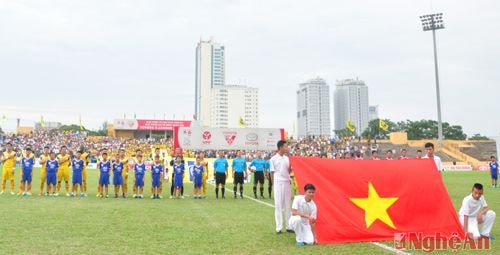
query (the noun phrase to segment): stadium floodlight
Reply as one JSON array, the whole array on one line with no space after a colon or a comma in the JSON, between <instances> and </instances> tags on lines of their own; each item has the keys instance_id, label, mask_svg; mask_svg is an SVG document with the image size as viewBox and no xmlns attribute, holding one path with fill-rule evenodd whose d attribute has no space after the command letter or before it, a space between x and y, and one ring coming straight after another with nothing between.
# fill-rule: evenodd
<instances>
[{"instance_id":1,"label":"stadium floodlight","mask_svg":"<svg viewBox=\"0 0 500 255\"><path fill-rule=\"evenodd\" d=\"M424 15L420 16L421 22L422 20L423 31L432 31L433 39L434 56L435 70L435 74L436 92L437 100L438 122L438 145L442 147L443 139L443 132L441 114L440 90L439 85L438 63L437 58L437 54L436 39L435 30L444 29L443 14L441 13L432 14Z\"/></svg>"}]
</instances>

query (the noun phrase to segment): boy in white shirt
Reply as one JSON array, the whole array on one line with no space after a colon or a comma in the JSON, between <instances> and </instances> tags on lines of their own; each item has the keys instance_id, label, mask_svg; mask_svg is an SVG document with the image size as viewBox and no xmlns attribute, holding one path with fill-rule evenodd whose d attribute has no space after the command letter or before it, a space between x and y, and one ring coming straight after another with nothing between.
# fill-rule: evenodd
<instances>
[{"instance_id":1,"label":"boy in white shirt","mask_svg":"<svg viewBox=\"0 0 500 255\"><path fill-rule=\"evenodd\" d=\"M317 209L315 204L313 200L315 193L315 188L313 184L306 184L304 188L304 195L295 196L292 206L292 215L289 220L289 224L291 228L295 231L296 237L296 246L312 245L317 243L315 227L315 223L317 216Z\"/></svg>"},{"instance_id":2,"label":"boy in white shirt","mask_svg":"<svg viewBox=\"0 0 500 255\"><path fill-rule=\"evenodd\" d=\"M492 239L494 238L489 235L492 227L496 216L495 212L489 209L483 195L483 186L479 183L475 183L473 187L470 195L466 196L463 200L462 205L459 211L459 218L460 222L463 227L465 233L471 237L475 239L482 237L486 237ZM483 224L480 232L479 230L479 224Z\"/></svg>"},{"instance_id":3,"label":"boy in white shirt","mask_svg":"<svg viewBox=\"0 0 500 255\"><path fill-rule=\"evenodd\" d=\"M434 160L436 167L439 172L441 172L443 168L442 167L442 163L440 157L436 156L434 153L434 144L429 142L425 144L425 147L427 154L422 158L426 159L430 158Z\"/></svg>"}]
</instances>

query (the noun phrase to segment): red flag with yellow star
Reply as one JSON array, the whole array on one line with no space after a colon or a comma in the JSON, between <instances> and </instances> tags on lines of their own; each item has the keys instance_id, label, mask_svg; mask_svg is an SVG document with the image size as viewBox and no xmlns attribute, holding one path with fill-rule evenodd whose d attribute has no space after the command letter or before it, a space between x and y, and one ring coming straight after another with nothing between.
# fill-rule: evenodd
<instances>
[{"instance_id":1,"label":"red flag with yellow star","mask_svg":"<svg viewBox=\"0 0 500 255\"><path fill-rule=\"evenodd\" d=\"M337 160L317 158L292 157L291 161L301 194L306 183L313 183L316 187L316 194L314 200L318 209L318 217L316 225L318 243L337 243L371 241L394 240L395 235L402 233L416 233L424 235L434 235L438 232L441 237L463 236L463 231L459 222L456 211L444 186L441 175L437 170L433 160L382 160L378 161L364 160Z\"/></svg>"}]
</instances>

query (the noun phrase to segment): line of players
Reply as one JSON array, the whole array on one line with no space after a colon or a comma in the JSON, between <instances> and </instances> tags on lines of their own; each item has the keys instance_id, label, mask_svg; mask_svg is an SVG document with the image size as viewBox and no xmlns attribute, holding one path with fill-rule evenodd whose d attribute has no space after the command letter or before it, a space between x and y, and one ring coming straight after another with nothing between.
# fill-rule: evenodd
<instances>
[{"instance_id":1,"label":"line of players","mask_svg":"<svg viewBox=\"0 0 500 255\"><path fill-rule=\"evenodd\" d=\"M87 196L87 166L89 162L89 153L78 151L74 154L68 152L66 146L62 146L58 155L45 145L44 151L39 160L41 166L40 179L40 195L53 196L58 196L62 187L62 183L64 180L66 191L66 196ZM97 163L98 173L97 197L108 197L111 174L114 187L114 198L121 196L125 199L128 195L128 176L129 162L133 162L133 198L143 198L144 180L146 169L141 150L137 150L134 158L126 158L122 149L113 157L108 154L107 150L102 149ZM237 188L239 184L240 197L243 198L243 186L244 180L247 176L247 168L254 174L254 184L253 189L255 198L257 198L257 184L260 184L260 198L264 198L263 190L264 180L269 168L269 161L262 158L262 153L258 152L256 158L247 166L246 161L242 156L242 152L238 151L237 158L233 159L232 168L234 179L234 195L236 199ZM164 159L160 154L159 149L155 149L151 170L152 183L151 188L152 198L157 199L161 198L163 180L167 180L169 171ZM196 163L193 167L194 199L206 198L206 184L208 176L208 161L204 159L204 153L200 152L196 159ZM35 163L34 154L30 148L26 148L21 158L21 179L19 195L30 196L33 171ZM176 150L173 159L170 163L173 169L172 174L171 198L184 198L183 194L184 186L183 182L185 167L184 160L180 151ZM11 194L14 194L14 176L16 157L16 153L12 148L12 143L6 143L6 150L2 155L1 159L3 163L2 184L2 190L0 194L4 194L7 179L11 181ZM222 198L224 198L225 183L227 178L229 165L223 151L219 151L219 156L214 163L216 186L216 198L219 198L219 186L222 191ZM69 170L71 166L73 171L71 193L69 193L70 184ZM268 194L271 199L272 183L268 180Z\"/></svg>"}]
</instances>

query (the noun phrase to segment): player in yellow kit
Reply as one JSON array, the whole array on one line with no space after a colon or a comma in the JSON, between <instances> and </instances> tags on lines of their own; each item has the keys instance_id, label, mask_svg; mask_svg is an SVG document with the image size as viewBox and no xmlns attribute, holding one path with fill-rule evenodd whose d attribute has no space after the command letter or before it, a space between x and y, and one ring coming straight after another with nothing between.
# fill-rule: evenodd
<instances>
[{"instance_id":1,"label":"player in yellow kit","mask_svg":"<svg viewBox=\"0 0 500 255\"><path fill-rule=\"evenodd\" d=\"M0 193L0 195L5 193L6 185L6 181L10 179L10 183L11 195L14 195L14 185L15 187L14 180L14 175L16 159L16 152L12 150L12 145L9 141L6 145L6 151L2 153L1 160L3 164L2 175L2 189Z\"/></svg>"},{"instance_id":2,"label":"player in yellow kit","mask_svg":"<svg viewBox=\"0 0 500 255\"><path fill-rule=\"evenodd\" d=\"M124 149L119 149L118 156L116 159L118 161L122 163L123 163L122 177L123 181L122 192L122 197L125 198L128 196L128 179L129 163L129 159L125 157L125 153Z\"/></svg>"},{"instance_id":3,"label":"player in yellow kit","mask_svg":"<svg viewBox=\"0 0 500 255\"><path fill-rule=\"evenodd\" d=\"M154 153L155 154L150 157L153 159L155 159L157 155L159 158L160 164L161 164L163 169L165 170L165 160L163 156L161 155L160 154L160 149L158 148L156 148ZM161 195L162 191L163 178L160 178L160 185L158 188L159 199L163 197ZM152 185L151 189L151 193L154 194L154 189ZM155 197L153 196L155 195L151 195L151 198Z\"/></svg>"},{"instance_id":4,"label":"player in yellow kit","mask_svg":"<svg viewBox=\"0 0 500 255\"><path fill-rule=\"evenodd\" d=\"M39 196L42 196L43 194L44 187L46 186L46 161L50 159L49 147L47 146L44 147L44 152L40 157L39 161L41 166L40 177L40 189Z\"/></svg>"},{"instance_id":5,"label":"player in yellow kit","mask_svg":"<svg viewBox=\"0 0 500 255\"><path fill-rule=\"evenodd\" d=\"M58 196L61 188L61 183L64 179L65 182L66 196L70 197L69 190L69 167L71 163L70 160L70 156L67 152L67 147L63 145L61 148L60 153L57 157L57 159L59 163L59 169L57 173L57 187L56 196Z\"/></svg>"},{"instance_id":6,"label":"player in yellow kit","mask_svg":"<svg viewBox=\"0 0 500 255\"><path fill-rule=\"evenodd\" d=\"M89 153L85 152L84 151L81 155L81 158L84 162L82 173L82 185L81 189L84 197L88 196L87 195L87 167L89 163Z\"/></svg>"},{"instance_id":7,"label":"player in yellow kit","mask_svg":"<svg viewBox=\"0 0 500 255\"><path fill-rule=\"evenodd\" d=\"M207 182L209 169L208 165L209 166L208 162L204 157L204 152L200 152L199 156L200 158L201 165L203 166L202 183L202 193L204 200L207 196Z\"/></svg>"}]
</instances>

